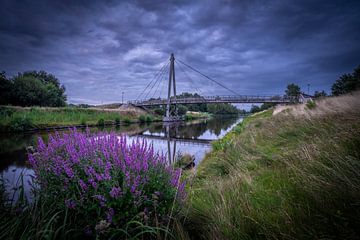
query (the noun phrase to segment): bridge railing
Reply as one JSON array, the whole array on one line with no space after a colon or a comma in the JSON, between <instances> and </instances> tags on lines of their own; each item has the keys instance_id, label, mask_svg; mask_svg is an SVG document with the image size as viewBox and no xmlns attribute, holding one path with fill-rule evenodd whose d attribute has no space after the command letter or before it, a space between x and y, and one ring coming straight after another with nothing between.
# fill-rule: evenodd
<instances>
[{"instance_id":1,"label":"bridge railing","mask_svg":"<svg viewBox=\"0 0 360 240\"><path fill-rule=\"evenodd\" d=\"M272 102L277 103L281 102L286 103L295 101L296 99L295 97L291 97L284 95L283 96L279 95L219 95L215 96L204 96L200 97L180 98L174 99L176 98L170 98L170 103L173 104L177 103L180 104L203 103L217 103L217 102L221 103L226 102L231 103L235 103L239 102L244 103L251 103ZM167 99L146 99L142 100L129 101L128 103L136 105L163 105L167 103Z\"/></svg>"}]
</instances>

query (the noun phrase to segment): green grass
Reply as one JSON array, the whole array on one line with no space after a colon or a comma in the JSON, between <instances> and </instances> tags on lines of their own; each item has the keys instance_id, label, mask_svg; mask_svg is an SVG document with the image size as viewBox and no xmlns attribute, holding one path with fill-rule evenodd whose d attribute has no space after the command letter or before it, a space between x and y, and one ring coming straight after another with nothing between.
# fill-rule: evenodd
<instances>
[{"instance_id":1,"label":"green grass","mask_svg":"<svg viewBox=\"0 0 360 240\"><path fill-rule=\"evenodd\" d=\"M316 107L316 105L315 101L311 100L307 102L306 105L308 109L312 109Z\"/></svg>"},{"instance_id":2,"label":"green grass","mask_svg":"<svg viewBox=\"0 0 360 240\"><path fill-rule=\"evenodd\" d=\"M189 111L185 114L185 118L187 121L190 120L198 119L207 118L211 118L212 116L212 114L205 112L189 112Z\"/></svg>"},{"instance_id":3,"label":"green grass","mask_svg":"<svg viewBox=\"0 0 360 240\"><path fill-rule=\"evenodd\" d=\"M213 149L198 167L196 178L189 194L188 210L184 214L184 225L187 233L195 239L316 239L320 238L333 239L346 239L359 238L360 232L360 113L354 104L354 110L343 112L331 112L311 117L294 117L288 114L279 114L272 117L272 109L248 117L223 138L213 143Z\"/></svg>"},{"instance_id":4,"label":"green grass","mask_svg":"<svg viewBox=\"0 0 360 240\"><path fill-rule=\"evenodd\" d=\"M137 116L127 115L120 115L120 113L115 111L105 111L92 109L78 108L44 108L34 107L30 108L8 107L0 107L0 115L1 119L0 124L0 131L6 131L10 130L17 131L21 131L33 128L41 128L57 126L86 125L95 125L97 124L102 125L112 122L118 124L124 120L131 122L136 120Z\"/></svg>"}]
</instances>

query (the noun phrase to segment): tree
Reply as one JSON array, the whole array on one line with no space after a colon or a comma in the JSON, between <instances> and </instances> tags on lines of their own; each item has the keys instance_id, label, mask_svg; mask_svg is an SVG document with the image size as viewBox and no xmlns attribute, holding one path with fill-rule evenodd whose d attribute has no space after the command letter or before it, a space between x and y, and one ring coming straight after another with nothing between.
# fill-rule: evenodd
<instances>
[{"instance_id":1,"label":"tree","mask_svg":"<svg viewBox=\"0 0 360 240\"><path fill-rule=\"evenodd\" d=\"M300 87L297 85L293 83L292 83L288 85L286 90L285 91L286 95L289 96L299 96L301 92L300 91Z\"/></svg>"},{"instance_id":2,"label":"tree","mask_svg":"<svg viewBox=\"0 0 360 240\"><path fill-rule=\"evenodd\" d=\"M178 105L177 107L178 111L178 114L181 115L185 115L188 110L186 106L182 105Z\"/></svg>"},{"instance_id":3,"label":"tree","mask_svg":"<svg viewBox=\"0 0 360 240\"><path fill-rule=\"evenodd\" d=\"M335 96L348 93L355 90L360 89L360 64L356 69L355 67L353 74L344 74L333 84L331 88L332 92L332 95L336 95Z\"/></svg>"},{"instance_id":4,"label":"tree","mask_svg":"<svg viewBox=\"0 0 360 240\"><path fill-rule=\"evenodd\" d=\"M314 96L315 98L326 97L327 95L327 94L323 89L320 93L320 91L315 91Z\"/></svg>"},{"instance_id":5,"label":"tree","mask_svg":"<svg viewBox=\"0 0 360 240\"><path fill-rule=\"evenodd\" d=\"M276 103L263 103L260 107L260 111L262 111L270 108L276 105Z\"/></svg>"},{"instance_id":6,"label":"tree","mask_svg":"<svg viewBox=\"0 0 360 240\"><path fill-rule=\"evenodd\" d=\"M38 79L32 76L20 76L13 79L13 88L11 93L13 97L13 104L23 106L31 106L35 105L38 106L42 106L42 102L46 95L46 89L44 84Z\"/></svg>"},{"instance_id":7,"label":"tree","mask_svg":"<svg viewBox=\"0 0 360 240\"><path fill-rule=\"evenodd\" d=\"M5 73L6 72L0 72L0 105L4 105L9 103L10 101L11 96L10 92L12 87L12 82L7 79Z\"/></svg>"},{"instance_id":8,"label":"tree","mask_svg":"<svg viewBox=\"0 0 360 240\"><path fill-rule=\"evenodd\" d=\"M43 106L49 106L58 107L65 106L66 103L65 86L60 84L59 80L53 75L48 73L44 71L28 71L18 75L27 76L31 76L36 78L40 80L46 87L48 92L47 93L46 100L44 99L47 102L43 104L45 105Z\"/></svg>"},{"instance_id":9,"label":"tree","mask_svg":"<svg viewBox=\"0 0 360 240\"><path fill-rule=\"evenodd\" d=\"M250 110L251 113L255 113L261 111L260 107L256 105L252 105L251 109Z\"/></svg>"},{"instance_id":10,"label":"tree","mask_svg":"<svg viewBox=\"0 0 360 240\"><path fill-rule=\"evenodd\" d=\"M207 109L209 113L216 114L238 114L239 112L239 110L234 106L230 104L226 103L218 103L216 104L207 104Z\"/></svg>"},{"instance_id":11,"label":"tree","mask_svg":"<svg viewBox=\"0 0 360 240\"><path fill-rule=\"evenodd\" d=\"M58 107L65 106L66 102L65 88L54 75L46 73L45 71L30 71L28 72L20 73L16 76L10 79L7 79L4 72L0 72L0 91L1 97L0 104L10 104L24 106L33 106L31 105Z\"/></svg>"},{"instance_id":12,"label":"tree","mask_svg":"<svg viewBox=\"0 0 360 240\"><path fill-rule=\"evenodd\" d=\"M199 103L197 104L190 104L186 105L187 109L190 111L203 112L207 112L207 104L203 103ZM203 97L196 93L192 94L193 93L184 92L179 95L175 96L179 99L184 98L201 98Z\"/></svg>"}]
</instances>

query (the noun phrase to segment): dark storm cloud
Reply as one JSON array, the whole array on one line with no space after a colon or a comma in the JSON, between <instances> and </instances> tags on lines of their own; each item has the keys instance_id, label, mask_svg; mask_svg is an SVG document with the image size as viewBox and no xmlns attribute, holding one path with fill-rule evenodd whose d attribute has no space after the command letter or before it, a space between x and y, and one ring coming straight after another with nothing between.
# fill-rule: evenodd
<instances>
[{"instance_id":1,"label":"dark storm cloud","mask_svg":"<svg viewBox=\"0 0 360 240\"><path fill-rule=\"evenodd\" d=\"M360 63L360 4L355 1L125 1L24 1L5 0L1 2L0 13L0 70L5 70L9 76L24 70L45 70L54 74L66 85L70 102L82 102L95 103L120 101L123 90L127 99L134 99L153 77L155 72L169 59L169 53L174 52L177 58L181 59L241 94L261 94L282 93L287 83L294 82L305 88L309 82L314 90L328 90L332 82L343 73L349 72ZM199 91L203 94L228 94L227 91L187 70L187 75L177 66L178 91ZM155 85L150 96L165 95L165 77L159 87Z\"/></svg>"}]
</instances>

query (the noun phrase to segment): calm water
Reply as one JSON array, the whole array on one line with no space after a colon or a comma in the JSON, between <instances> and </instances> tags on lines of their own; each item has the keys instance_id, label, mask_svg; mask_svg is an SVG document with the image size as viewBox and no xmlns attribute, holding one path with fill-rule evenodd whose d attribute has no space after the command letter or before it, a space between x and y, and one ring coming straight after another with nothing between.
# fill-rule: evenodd
<instances>
[{"instance_id":1,"label":"calm water","mask_svg":"<svg viewBox=\"0 0 360 240\"><path fill-rule=\"evenodd\" d=\"M161 152L167 156L169 162L173 162L179 154L192 154L195 158L195 166L200 162L211 147L211 141L222 137L238 123L242 120L241 116L236 117L217 117L210 120L197 120L189 122L171 123L132 124L128 126L124 126L100 129L95 127L90 131L114 131L120 134L126 134L129 139L134 139L139 137L153 143L154 149ZM34 146L38 137L43 137L45 141L52 132L36 132L38 133L14 134L0 135L0 174L5 181L7 190L12 194L21 181L24 183L25 192L28 193L30 188L33 172L27 161L26 146ZM23 175L22 180L19 176ZM17 198L16 193L13 197Z\"/></svg>"}]
</instances>

